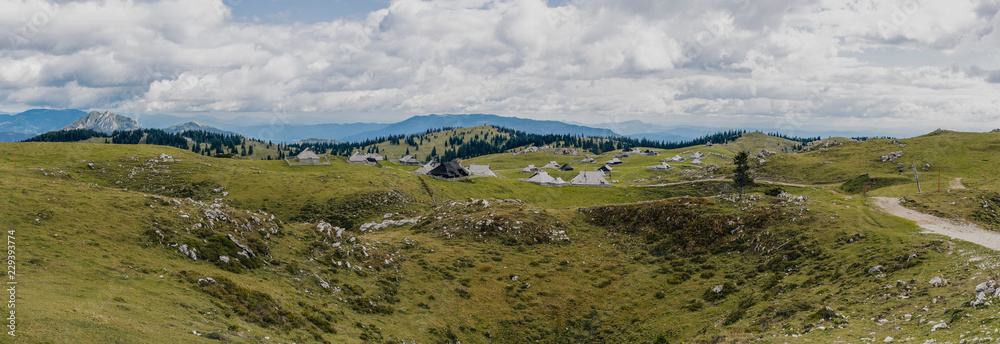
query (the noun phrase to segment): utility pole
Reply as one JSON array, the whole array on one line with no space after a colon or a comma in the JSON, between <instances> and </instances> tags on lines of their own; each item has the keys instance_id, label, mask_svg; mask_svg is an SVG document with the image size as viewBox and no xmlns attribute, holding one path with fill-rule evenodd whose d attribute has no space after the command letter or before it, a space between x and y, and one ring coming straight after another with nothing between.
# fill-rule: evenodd
<instances>
[{"instance_id":1,"label":"utility pole","mask_svg":"<svg viewBox=\"0 0 1000 344\"><path fill-rule=\"evenodd\" d=\"M913 166L914 173L918 188L918 194L923 192L922 191L920 185L919 178L916 167L915 166L915 161L914 161L912 166Z\"/></svg>"}]
</instances>

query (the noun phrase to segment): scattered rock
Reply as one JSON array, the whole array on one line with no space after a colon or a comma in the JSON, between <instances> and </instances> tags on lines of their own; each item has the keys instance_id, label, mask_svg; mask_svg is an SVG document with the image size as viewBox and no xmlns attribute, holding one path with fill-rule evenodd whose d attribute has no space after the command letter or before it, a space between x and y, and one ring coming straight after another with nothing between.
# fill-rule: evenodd
<instances>
[{"instance_id":1,"label":"scattered rock","mask_svg":"<svg viewBox=\"0 0 1000 344\"><path fill-rule=\"evenodd\" d=\"M723 285L718 285L711 288L712 292L716 294L720 294L723 291L724 287Z\"/></svg>"},{"instance_id":2,"label":"scattered rock","mask_svg":"<svg viewBox=\"0 0 1000 344\"><path fill-rule=\"evenodd\" d=\"M874 267L873 267L868 270L869 273L879 273L884 272L883 266L879 265Z\"/></svg>"},{"instance_id":3,"label":"scattered rock","mask_svg":"<svg viewBox=\"0 0 1000 344\"><path fill-rule=\"evenodd\" d=\"M221 256L219 256L219 260L225 263L229 263L230 261L230 257L223 255Z\"/></svg>"},{"instance_id":4,"label":"scattered rock","mask_svg":"<svg viewBox=\"0 0 1000 344\"><path fill-rule=\"evenodd\" d=\"M887 336L883 341L883 342L888 343L894 342L894 338L890 336Z\"/></svg>"},{"instance_id":5,"label":"scattered rock","mask_svg":"<svg viewBox=\"0 0 1000 344\"><path fill-rule=\"evenodd\" d=\"M893 152L889 154L881 156L881 161L884 162L895 162L895 160L900 158L905 154L901 151L896 151L898 152Z\"/></svg>"},{"instance_id":6,"label":"scattered rock","mask_svg":"<svg viewBox=\"0 0 1000 344\"><path fill-rule=\"evenodd\" d=\"M367 232L379 230L385 228L389 226L399 226L418 223L424 219L423 217L418 217L413 219L393 220L387 220L380 223L375 222L367 223L361 225L359 230L362 232Z\"/></svg>"},{"instance_id":7,"label":"scattered rock","mask_svg":"<svg viewBox=\"0 0 1000 344\"><path fill-rule=\"evenodd\" d=\"M197 282L199 286L206 285L218 285L217 281L210 277L203 277L205 278L200 278Z\"/></svg>"},{"instance_id":8,"label":"scattered rock","mask_svg":"<svg viewBox=\"0 0 1000 344\"><path fill-rule=\"evenodd\" d=\"M181 253L189 257L194 260L197 260L197 254L196 249L192 248L189 249L187 245L181 245L178 249Z\"/></svg>"},{"instance_id":9,"label":"scattered rock","mask_svg":"<svg viewBox=\"0 0 1000 344\"><path fill-rule=\"evenodd\" d=\"M985 292L989 294L992 294L995 289L996 282L992 280L988 280L990 281L983 282L976 286L975 292L978 293Z\"/></svg>"},{"instance_id":10,"label":"scattered rock","mask_svg":"<svg viewBox=\"0 0 1000 344\"><path fill-rule=\"evenodd\" d=\"M946 324L948 323L940 323L938 324L933 326L931 330L932 332L938 330L945 329L949 329L949 326Z\"/></svg>"},{"instance_id":11,"label":"scattered rock","mask_svg":"<svg viewBox=\"0 0 1000 344\"><path fill-rule=\"evenodd\" d=\"M940 277L933 277L928 283L934 286L942 286L947 284L947 281Z\"/></svg>"}]
</instances>

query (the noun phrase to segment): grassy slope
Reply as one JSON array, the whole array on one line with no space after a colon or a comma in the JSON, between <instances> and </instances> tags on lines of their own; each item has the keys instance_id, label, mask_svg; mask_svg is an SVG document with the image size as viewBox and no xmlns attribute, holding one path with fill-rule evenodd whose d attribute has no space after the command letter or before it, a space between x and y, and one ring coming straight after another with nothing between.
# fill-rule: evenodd
<instances>
[{"instance_id":1,"label":"grassy slope","mask_svg":"<svg viewBox=\"0 0 1000 344\"><path fill-rule=\"evenodd\" d=\"M392 168L380 169L335 161L333 166L288 168L283 162L212 159L165 147L73 144L4 144L0 146L0 181L6 205L0 214L19 234L24 336L31 342L98 342L199 341L190 331L221 332L232 342L310 341L316 339L303 328L289 332L261 327L227 311L228 306L200 291L177 273L190 270L205 276L225 276L248 288L268 293L286 308L299 313L320 309L332 316L338 335L320 334L330 342L360 342L362 337L439 342L454 336L464 342L500 341L610 336L636 342L653 342L659 334L670 340L703 339L785 341L782 336L803 333L813 326L845 328L811 332L803 338L818 342L890 337L957 339L960 334L973 337L996 318L990 311L961 308L972 298L970 288L993 270L973 268L967 263L973 256L995 265L997 254L963 243L952 244L916 234L913 225L867 210L862 199L831 194L823 189L788 189L811 197L809 225L784 224L773 229L809 247L816 255L801 259L784 274L757 270L768 255L750 252L668 257L649 256L642 241L582 221L575 207L717 193L717 185L691 185L663 188L546 188L502 178L475 179L472 184L425 180L438 203L483 197L524 199L527 208L548 213L566 228L571 241L563 244L510 245L448 238L399 226L368 234L347 232L373 247L367 251L395 255L401 262L398 267L369 274L355 273L318 263L330 252L317 248L314 225L288 222L307 203L394 188L414 198L406 216L425 214L431 200L418 178ZM174 210L149 203L141 188L156 184L121 177L136 164L165 152L181 160L164 173L139 176L167 176L170 183L211 181L227 188L226 204L250 210L264 209L286 220L285 235L271 239L273 265L242 274L224 272L208 262L188 260L171 248L144 247L150 217L176 218ZM379 279L393 279L400 300L392 315L360 314L316 283L313 272L336 286L363 286L366 298L380 295ZM499 170L567 158L540 153L516 156L498 155L466 161L493 164ZM919 255L920 265L881 276L864 272L873 265L888 265L912 252ZM708 287L727 282L740 284L737 293L717 302L700 301ZM922 319L939 321L952 318L948 310L957 308L973 317L959 317L948 331L931 333ZM849 317L832 326L808 317L826 304ZM738 322L720 325L750 295L758 299ZM633 157L626 165L652 165L682 149L651 157ZM885 285L913 279L914 290L903 300L898 288L884 289ZM930 288L925 282L938 274L954 282L945 288ZM849 176L862 170L854 166L826 170L827 174ZM798 163L821 159L808 154L783 156ZM677 285L668 282L683 269L693 277ZM648 173L638 167L622 166L622 175ZM692 302L705 305L701 310L682 310ZM53 167L68 173L71 179L51 174ZM846 239L864 233L864 240L848 244ZM88 168L88 162L107 169L105 174ZM847 145L823 153L843 154L837 149L858 149ZM12 167L12 152L17 151L19 168ZM343 260L365 262L358 253ZM919 150L912 154L932 154L935 150ZM417 244L403 245L404 238Z\"/></svg>"},{"instance_id":2,"label":"grassy slope","mask_svg":"<svg viewBox=\"0 0 1000 344\"><path fill-rule=\"evenodd\" d=\"M491 138L498 135L506 136L506 134L501 134L493 126L483 126L479 127L463 128L425 135L423 135L424 140L421 145L418 139L418 146L407 146L406 143L401 141L399 145L395 145L385 142L375 145L379 148L379 152L388 159L394 161L406 155L406 150L409 149L409 154L422 161L426 161L433 148L437 148L438 155L442 156L447 148L445 144L448 137L465 135L467 141L473 139L474 135L479 135L480 139L487 137ZM364 151L370 147L365 147Z\"/></svg>"},{"instance_id":3,"label":"grassy slope","mask_svg":"<svg viewBox=\"0 0 1000 344\"><path fill-rule=\"evenodd\" d=\"M751 132L743 135L735 141L722 145L733 152L746 151L751 153L751 155L756 155L765 149L779 153L793 153L799 144L798 142L776 137L773 137L760 132Z\"/></svg>"}]
</instances>

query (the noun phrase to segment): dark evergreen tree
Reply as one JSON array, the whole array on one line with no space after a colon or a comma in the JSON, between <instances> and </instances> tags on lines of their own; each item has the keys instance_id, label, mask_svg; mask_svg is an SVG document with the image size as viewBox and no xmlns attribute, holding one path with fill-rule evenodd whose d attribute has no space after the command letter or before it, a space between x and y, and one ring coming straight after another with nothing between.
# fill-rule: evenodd
<instances>
[{"instance_id":1,"label":"dark evergreen tree","mask_svg":"<svg viewBox=\"0 0 1000 344\"><path fill-rule=\"evenodd\" d=\"M741 151L734 158L733 162L736 167L733 178L734 186L740 189L740 199L742 199L744 195L744 188L748 186L752 186L754 182L753 177L750 172L749 163L749 153L745 151Z\"/></svg>"}]
</instances>

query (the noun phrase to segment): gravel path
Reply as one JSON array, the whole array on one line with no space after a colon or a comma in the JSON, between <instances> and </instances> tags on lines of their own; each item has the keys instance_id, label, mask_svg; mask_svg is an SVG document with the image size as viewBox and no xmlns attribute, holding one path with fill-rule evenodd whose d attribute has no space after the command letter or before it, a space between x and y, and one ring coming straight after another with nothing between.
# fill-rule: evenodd
<instances>
[{"instance_id":1,"label":"gravel path","mask_svg":"<svg viewBox=\"0 0 1000 344\"><path fill-rule=\"evenodd\" d=\"M678 182L666 183L650 185L637 185L637 187L653 187L672 186L688 184L705 182L718 181L730 181L732 180L724 177L717 177L719 178L705 179L695 180ZM757 180L756 183L761 184L778 185L796 187L802 187L804 188L813 187L816 185L810 185L790 183L781 182L763 181Z\"/></svg>"},{"instance_id":2,"label":"gravel path","mask_svg":"<svg viewBox=\"0 0 1000 344\"><path fill-rule=\"evenodd\" d=\"M877 206L889 214L910 220L915 221L917 225L923 228L928 232L942 235L957 239L968 241L1000 252L1000 233L985 230L974 224L961 223L918 212L914 210L906 208L899 204L899 198L879 197L872 198Z\"/></svg>"},{"instance_id":3,"label":"gravel path","mask_svg":"<svg viewBox=\"0 0 1000 344\"><path fill-rule=\"evenodd\" d=\"M955 178L950 181L950 189L966 189L962 182L963 178Z\"/></svg>"}]
</instances>

